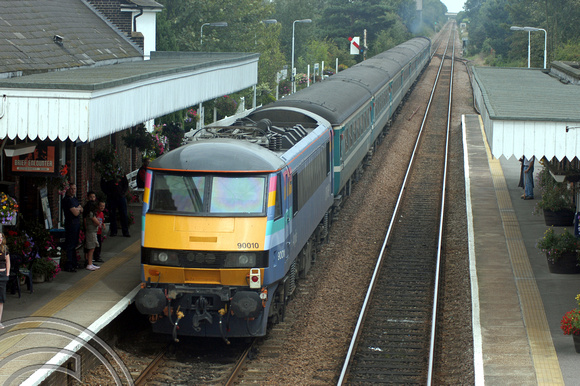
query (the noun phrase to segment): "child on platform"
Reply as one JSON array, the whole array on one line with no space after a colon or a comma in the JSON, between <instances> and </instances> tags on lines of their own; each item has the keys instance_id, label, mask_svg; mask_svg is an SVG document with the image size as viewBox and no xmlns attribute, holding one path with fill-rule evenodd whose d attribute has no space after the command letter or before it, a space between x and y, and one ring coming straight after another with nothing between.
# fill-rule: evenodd
<instances>
[{"instance_id":1,"label":"child on platform","mask_svg":"<svg viewBox=\"0 0 580 386\"><path fill-rule=\"evenodd\" d=\"M103 232L107 232L106 226L104 222L104 218L105 202L99 200L97 209L96 216L100 224L97 230L97 236L98 246L95 248L93 256L93 262L103 262L101 255L101 249L103 238Z\"/></svg>"},{"instance_id":2,"label":"child on platform","mask_svg":"<svg viewBox=\"0 0 580 386\"><path fill-rule=\"evenodd\" d=\"M86 258L87 264L86 269L93 271L99 269L100 267L93 265L93 257L94 251L97 245L99 245L97 238L97 230L99 226L99 222L96 216L97 209L97 205L96 201L88 201L85 206L83 210L83 215L85 223L85 247L87 251Z\"/></svg>"}]
</instances>

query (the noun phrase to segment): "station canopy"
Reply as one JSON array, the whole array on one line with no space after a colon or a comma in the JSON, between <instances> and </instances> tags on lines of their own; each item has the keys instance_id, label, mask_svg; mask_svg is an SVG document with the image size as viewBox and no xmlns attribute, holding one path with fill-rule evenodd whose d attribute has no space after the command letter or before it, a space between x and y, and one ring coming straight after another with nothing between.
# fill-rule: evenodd
<instances>
[{"instance_id":1,"label":"station canopy","mask_svg":"<svg viewBox=\"0 0 580 386\"><path fill-rule=\"evenodd\" d=\"M234 92L257 85L258 53L200 53L178 52L151 52L151 60L128 61L123 63L48 72L5 79L0 79L0 138L40 140L53 140L92 141L158 117Z\"/></svg>"},{"instance_id":2,"label":"station canopy","mask_svg":"<svg viewBox=\"0 0 580 386\"><path fill-rule=\"evenodd\" d=\"M481 115L484 125L486 137L494 157L520 157L524 155L528 157L534 156L538 159L545 157L550 160L554 158L561 161L565 158L571 160L580 155L580 110L577 105L580 100L580 86L571 83L547 71L536 69L484 67L474 67L472 80L475 107Z\"/></svg>"}]
</instances>

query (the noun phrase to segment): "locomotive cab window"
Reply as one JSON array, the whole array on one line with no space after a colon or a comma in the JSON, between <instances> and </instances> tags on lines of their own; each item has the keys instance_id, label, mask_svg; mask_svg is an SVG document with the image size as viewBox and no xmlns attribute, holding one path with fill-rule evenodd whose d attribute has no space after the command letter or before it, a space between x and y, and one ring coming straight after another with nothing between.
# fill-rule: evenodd
<instances>
[{"instance_id":1,"label":"locomotive cab window","mask_svg":"<svg viewBox=\"0 0 580 386\"><path fill-rule=\"evenodd\" d=\"M179 212L172 214L195 215L224 215L228 214L247 215L264 215L266 198L266 176L241 176L174 174L155 172L151 189L151 212Z\"/></svg>"}]
</instances>

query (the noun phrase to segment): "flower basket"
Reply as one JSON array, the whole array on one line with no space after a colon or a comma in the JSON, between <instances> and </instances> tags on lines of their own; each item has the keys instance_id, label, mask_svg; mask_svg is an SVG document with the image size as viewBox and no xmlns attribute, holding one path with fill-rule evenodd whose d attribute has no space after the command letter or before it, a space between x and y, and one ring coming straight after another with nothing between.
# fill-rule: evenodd
<instances>
[{"instance_id":1,"label":"flower basket","mask_svg":"<svg viewBox=\"0 0 580 386\"><path fill-rule=\"evenodd\" d=\"M33 281L35 277L41 282L47 280L51 280L60 272L60 268L58 264L52 259L47 257L40 257L32 259L30 266L30 269L32 273ZM42 276L44 279L40 280Z\"/></svg>"},{"instance_id":2,"label":"flower basket","mask_svg":"<svg viewBox=\"0 0 580 386\"><path fill-rule=\"evenodd\" d=\"M549 227L546 231L543 237L538 240L536 247L546 254L548 265L552 273L580 273L580 267L578 267L578 252L580 249L580 240L578 239L565 228L559 235L555 232L553 227Z\"/></svg>"},{"instance_id":3,"label":"flower basket","mask_svg":"<svg viewBox=\"0 0 580 386\"><path fill-rule=\"evenodd\" d=\"M537 181L541 194L541 198L536 205L534 212L536 214L543 213L546 225L551 226L569 226L573 224L574 218L574 212L573 191L569 188L567 183L563 182L557 182L550 173L547 167L545 166L538 174Z\"/></svg>"},{"instance_id":4,"label":"flower basket","mask_svg":"<svg viewBox=\"0 0 580 386\"><path fill-rule=\"evenodd\" d=\"M580 308L574 308L563 316L561 320L561 329L565 335L572 335L576 352L580 354ZM580 293L575 298L579 307L580 305Z\"/></svg>"},{"instance_id":5,"label":"flower basket","mask_svg":"<svg viewBox=\"0 0 580 386\"><path fill-rule=\"evenodd\" d=\"M578 252L564 252L558 260L554 261L547 258L547 261L549 268L550 273L559 274L580 274L580 265L578 265Z\"/></svg>"},{"instance_id":6,"label":"flower basket","mask_svg":"<svg viewBox=\"0 0 580 386\"><path fill-rule=\"evenodd\" d=\"M4 225L14 225L16 224L18 209L18 205L14 199L3 192L0 192L0 223Z\"/></svg>"},{"instance_id":7,"label":"flower basket","mask_svg":"<svg viewBox=\"0 0 580 386\"><path fill-rule=\"evenodd\" d=\"M574 212L569 209L563 209L556 211L552 211L548 209L543 209L545 224L548 226L572 226L574 222Z\"/></svg>"}]
</instances>

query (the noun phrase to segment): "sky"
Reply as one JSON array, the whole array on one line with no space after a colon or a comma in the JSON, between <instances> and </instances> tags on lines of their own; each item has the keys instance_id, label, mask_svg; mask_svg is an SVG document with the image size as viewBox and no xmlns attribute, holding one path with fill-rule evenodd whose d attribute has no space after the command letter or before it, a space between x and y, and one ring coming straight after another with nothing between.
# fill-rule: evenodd
<instances>
[{"instance_id":1,"label":"sky","mask_svg":"<svg viewBox=\"0 0 580 386\"><path fill-rule=\"evenodd\" d=\"M465 0L441 0L447 7L449 12L461 12L463 9L463 5L464 7Z\"/></svg>"}]
</instances>

